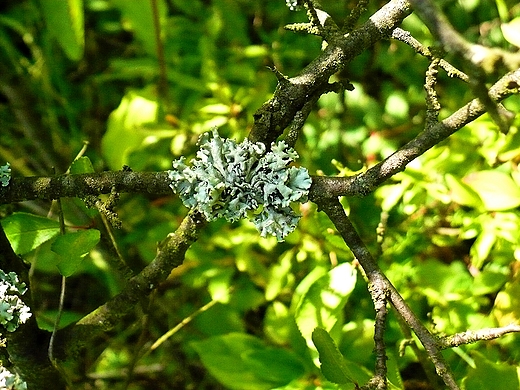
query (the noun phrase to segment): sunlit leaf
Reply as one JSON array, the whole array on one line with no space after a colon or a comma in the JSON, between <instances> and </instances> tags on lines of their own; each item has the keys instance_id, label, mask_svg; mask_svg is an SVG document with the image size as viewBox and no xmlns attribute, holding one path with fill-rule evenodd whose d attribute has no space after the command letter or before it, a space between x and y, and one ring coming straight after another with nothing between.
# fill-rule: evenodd
<instances>
[{"instance_id":1,"label":"sunlit leaf","mask_svg":"<svg viewBox=\"0 0 520 390\"><path fill-rule=\"evenodd\" d=\"M520 206L520 188L509 175L503 172L490 170L488 171L481 171L472 173L464 178L464 182L479 195L487 211L496 211L512 209Z\"/></svg>"},{"instance_id":2,"label":"sunlit leaf","mask_svg":"<svg viewBox=\"0 0 520 390\"><path fill-rule=\"evenodd\" d=\"M475 242L472 246L470 251L472 264L478 269L479 269L483 266L484 262L488 257L497 239L496 231L493 229L485 229L478 236Z\"/></svg>"},{"instance_id":3,"label":"sunlit leaf","mask_svg":"<svg viewBox=\"0 0 520 390\"><path fill-rule=\"evenodd\" d=\"M508 23L501 24L501 29L505 39L510 43L520 48L520 17L516 17Z\"/></svg>"},{"instance_id":4,"label":"sunlit leaf","mask_svg":"<svg viewBox=\"0 0 520 390\"><path fill-rule=\"evenodd\" d=\"M469 390L480 390L484 389L503 390L520 389L519 371L518 373L517 368L506 363L497 363L489 360L480 353L475 353L474 360L477 367L469 370L469 373L464 382L464 389Z\"/></svg>"},{"instance_id":5,"label":"sunlit leaf","mask_svg":"<svg viewBox=\"0 0 520 390\"><path fill-rule=\"evenodd\" d=\"M482 271L477 274L474 279L474 283L473 287L471 291L475 296L482 295L491 294L497 292L500 288L500 287L504 286L508 278L509 270L505 267L496 266L493 264L488 265Z\"/></svg>"},{"instance_id":6,"label":"sunlit leaf","mask_svg":"<svg viewBox=\"0 0 520 390\"><path fill-rule=\"evenodd\" d=\"M120 170L123 165L127 163L129 154L133 151L147 143L153 143L160 139L172 136L173 131L154 127L158 124L157 118L158 104L148 90L141 91L130 91L123 97L119 106L110 114L107 124L107 130L102 139L101 146L104 158L111 169L116 170Z\"/></svg>"},{"instance_id":7,"label":"sunlit leaf","mask_svg":"<svg viewBox=\"0 0 520 390\"><path fill-rule=\"evenodd\" d=\"M502 290L496 296L492 313L497 320L500 326L505 326L514 323L520 322L520 284L517 277L516 279L506 284Z\"/></svg>"},{"instance_id":8,"label":"sunlit leaf","mask_svg":"<svg viewBox=\"0 0 520 390\"><path fill-rule=\"evenodd\" d=\"M312 333L316 327L321 327L328 331L342 318L341 314L342 310L355 286L357 273L354 267L349 263L343 263L334 268L324 275L314 281L300 301L295 314L296 322L304 338L310 343Z\"/></svg>"},{"instance_id":9,"label":"sunlit leaf","mask_svg":"<svg viewBox=\"0 0 520 390\"><path fill-rule=\"evenodd\" d=\"M461 205L473 207L478 208L482 205L482 201L476 191L472 189L469 185L455 176L451 174L446 174L445 177L446 183L449 189L452 200L457 203Z\"/></svg>"},{"instance_id":10,"label":"sunlit leaf","mask_svg":"<svg viewBox=\"0 0 520 390\"><path fill-rule=\"evenodd\" d=\"M227 105L219 103L215 104L212 104L205 106L200 109L200 112L205 114L224 115L228 115L230 111L230 107Z\"/></svg>"},{"instance_id":11,"label":"sunlit leaf","mask_svg":"<svg viewBox=\"0 0 520 390\"><path fill-rule=\"evenodd\" d=\"M385 112L390 115L399 119L403 119L408 117L409 107L409 100L407 96L401 93L395 93L391 94L387 99L385 106Z\"/></svg>"}]
</instances>

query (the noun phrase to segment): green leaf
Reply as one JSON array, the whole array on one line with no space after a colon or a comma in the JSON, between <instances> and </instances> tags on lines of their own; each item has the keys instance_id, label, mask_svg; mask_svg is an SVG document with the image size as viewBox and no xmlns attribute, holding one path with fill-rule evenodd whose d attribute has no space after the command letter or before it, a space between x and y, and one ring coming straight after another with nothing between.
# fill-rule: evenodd
<instances>
[{"instance_id":1,"label":"green leaf","mask_svg":"<svg viewBox=\"0 0 520 390\"><path fill-rule=\"evenodd\" d=\"M293 256L293 251L287 251L284 255L280 256L279 263L273 265L269 271L269 276L267 285L265 289L265 294L266 300L271 301L275 299L282 291L286 286L288 282L292 277L291 272Z\"/></svg>"},{"instance_id":2,"label":"green leaf","mask_svg":"<svg viewBox=\"0 0 520 390\"><path fill-rule=\"evenodd\" d=\"M409 98L405 94L398 92L393 92L388 98L385 105L385 112L393 117L401 119L405 119L409 117Z\"/></svg>"},{"instance_id":3,"label":"green leaf","mask_svg":"<svg viewBox=\"0 0 520 390\"><path fill-rule=\"evenodd\" d=\"M343 356L340 352L330 335L325 329L318 327L312 332L312 340L319 353L319 358L321 365L321 370L326 379L334 383L340 384L351 383L355 383L353 376L346 364Z\"/></svg>"},{"instance_id":4,"label":"green leaf","mask_svg":"<svg viewBox=\"0 0 520 390\"><path fill-rule=\"evenodd\" d=\"M154 17L152 7L153 2L147 1L138 1L114 0L112 1L121 12L126 26L130 27L136 38L143 46L147 53L153 56L157 56L157 43L155 37ZM164 0L160 0L156 2L158 9L159 22L162 26L166 23L167 9Z\"/></svg>"},{"instance_id":5,"label":"green leaf","mask_svg":"<svg viewBox=\"0 0 520 390\"><path fill-rule=\"evenodd\" d=\"M241 390L266 390L282 386L303 375L304 369L298 357L293 353L285 349L269 347L256 337L242 333L229 333L229 334L212 337L205 340L190 343L200 357L204 365L213 376L227 388Z\"/></svg>"},{"instance_id":6,"label":"green leaf","mask_svg":"<svg viewBox=\"0 0 520 390\"><path fill-rule=\"evenodd\" d=\"M107 163L111 169L116 170L120 169L127 161L129 153L140 146L146 136L142 127L146 124L155 122L157 113L158 103L145 97L135 91L129 91L123 98L118 108L111 113L108 119L107 127L107 131L102 139L102 151Z\"/></svg>"},{"instance_id":7,"label":"green leaf","mask_svg":"<svg viewBox=\"0 0 520 390\"><path fill-rule=\"evenodd\" d=\"M510 43L520 48L520 17L516 17L508 23L503 23L501 26L502 33L505 39Z\"/></svg>"},{"instance_id":8,"label":"green leaf","mask_svg":"<svg viewBox=\"0 0 520 390\"><path fill-rule=\"evenodd\" d=\"M83 156L77 159L71 164L70 171L71 174L95 173L92 163L88 157Z\"/></svg>"},{"instance_id":9,"label":"green leaf","mask_svg":"<svg viewBox=\"0 0 520 390\"><path fill-rule=\"evenodd\" d=\"M230 109L229 105L224 104L220 103L215 103L217 104L210 104L203 107L199 110L200 112L205 114L220 115L228 115L230 111Z\"/></svg>"},{"instance_id":10,"label":"green leaf","mask_svg":"<svg viewBox=\"0 0 520 390\"><path fill-rule=\"evenodd\" d=\"M472 173L464 178L464 182L472 188L481 198L487 211L498 211L512 209L520 206L520 187L514 181L510 175L503 172L490 170L488 171L481 171Z\"/></svg>"},{"instance_id":11,"label":"green leaf","mask_svg":"<svg viewBox=\"0 0 520 390\"><path fill-rule=\"evenodd\" d=\"M3 219L1 223L15 253L22 255L31 251L43 243L57 235L59 232L59 222L50 219L22 212L17 212Z\"/></svg>"},{"instance_id":12,"label":"green leaf","mask_svg":"<svg viewBox=\"0 0 520 390\"><path fill-rule=\"evenodd\" d=\"M292 351L296 353L305 365L311 369L314 369L315 365L306 342L296 325L293 314L282 302L274 301L267 308L263 323L264 324L263 331L267 340L278 345L289 346Z\"/></svg>"},{"instance_id":13,"label":"green leaf","mask_svg":"<svg viewBox=\"0 0 520 390\"><path fill-rule=\"evenodd\" d=\"M53 243L51 247L52 251L59 255L61 259L57 266L61 274L66 277L71 276L77 269L81 263L82 260L99 241L100 237L100 232L95 229L90 229L88 230L79 231L59 236Z\"/></svg>"},{"instance_id":14,"label":"green leaf","mask_svg":"<svg viewBox=\"0 0 520 390\"><path fill-rule=\"evenodd\" d=\"M334 268L324 275L315 280L301 299L297 308L295 318L299 329L310 346L311 344L311 337L313 330L317 327L321 327L328 331L339 321L341 322L342 314L342 310L355 286L357 274L355 268L349 263L343 263Z\"/></svg>"},{"instance_id":15,"label":"green leaf","mask_svg":"<svg viewBox=\"0 0 520 390\"><path fill-rule=\"evenodd\" d=\"M108 119L107 126L107 130L102 139L101 146L103 155L107 163L112 170L117 170L121 169L123 165L128 163L128 158L131 153L143 145L152 143L162 138L171 137L175 132L161 128L157 128L157 120L158 104L147 90L141 91L130 91L123 97L118 108L111 113Z\"/></svg>"},{"instance_id":16,"label":"green leaf","mask_svg":"<svg viewBox=\"0 0 520 390\"><path fill-rule=\"evenodd\" d=\"M59 313L60 317L60 321L57 329L61 329L68 325L81 319L83 316L82 314L66 310L65 310L60 313L56 310L47 310L38 315L36 319L39 328L46 331L51 332L53 331L55 324L55 320Z\"/></svg>"},{"instance_id":17,"label":"green leaf","mask_svg":"<svg viewBox=\"0 0 520 390\"><path fill-rule=\"evenodd\" d=\"M471 259L471 263L478 269L480 269L490 254L491 251L497 240L497 234L496 230L492 227L490 228L484 227L484 230L480 233L475 241L471 247L470 251Z\"/></svg>"},{"instance_id":18,"label":"green leaf","mask_svg":"<svg viewBox=\"0 0 520 390\"><path fill-rule=\"evenodd\" d=\"M451 197L453 201L461 205L466 206L477 208L481 207L483 203L477 192L474 190L467 184L458 178L451 174L446 174L445 179L450 192Z\"/></svg>"},{"instance_id":19,"label":"green leaf","mask_svg":"<svg viewBox=\"0 0 520 390\"><path fill-rule=\"evenodd\" d=\"M422 265L416 269L416 284L421 287L423 294L444 304L450 302L459 300L461 296L465 296L472 286L472 278L462 262L454 262L449 265L443 264L439 260L429 259L420 264Z\"/></svg>"},{"instance_id":20,"label":"green leaf","mask_svg":"<svg viewBox=\"0 0 520 390\"><path fill-rule=\"evenodd\" d=\"M84 21L83 0L40 0L40 4L47 27L51 34L56 40L65 53L68 58L74 61L80 60L83 55L85 43L84 32Z\"/></svg>"},{"instance_id":21,"label":"green leaf","mask_svg":"<svg viewBox=\"0 0 520 390\"><path fill-rule=\"evenodd\" d=\"M517 371L517 367L503 363L495 363L487 359L482 355L476 352L475 351L474 361L476 366L474 369L470 369L468 375L465 379L464 384L464 388L467 390L479 390L483 389L506 390L516 389L520 388L519 372Z\"/></svg>"},{"instance_id":22,"label":"green leaf","mask_svg":"<svg viewBox=\"0 0 520 390\"><path fill-rule=\"evenodd\" d=\"M501 287L504 286L508 279L509 269L506 267L493 264L489 264L480 272L474 277L474 285L471 291L474 296L480 296L495 293L500 290Z\"/></svg>"}]
</instances>

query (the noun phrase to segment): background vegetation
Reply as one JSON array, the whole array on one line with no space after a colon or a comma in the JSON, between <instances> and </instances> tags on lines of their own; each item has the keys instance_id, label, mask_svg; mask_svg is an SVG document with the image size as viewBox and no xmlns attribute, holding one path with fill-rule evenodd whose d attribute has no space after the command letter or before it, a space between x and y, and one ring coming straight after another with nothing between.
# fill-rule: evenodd
<instances>
[{"instance_id":1,"label":"background vegetation","mask_svg":"<svg viewBox=\"0 0 520 390\"><path fill-rule=\"evenodd\" d=\"M291 11L283 1L221 0L126 1L122 0L2 1L0 12L0 163L10 162L14 177L117 171L128 165L135 172L169 170L173 158L194 156L199 135L217 126L221 135L242 141L253 127L254 114L274 93L278 81L270 67L292 78L322 52L321 37L284 30L284 25L308 21L305 11ZM281 244L273 237L262 239L249 221L209 223L186 253L185 260L148 297L142 296L133 311L71 359L59 364L73 389L352 389L367 382L374 374L374 307L363 271L326 214L310 202L301 205L299 227ZM341 202L376 261L428 329L438 336L519 322L520 211L520 145L519 118L511 119L508 132L501 132L489 115L483 115L422 155L366 197L341 197ZM61 241L57 202L33 200L1 206L2 224L15 251L30 265L29 276L33 315L42 329L52 331L58 311L62 276L68 276L60 328L76 322L123 290L129 277L138 273L156 257L158 244L179 227L187 211L175 194L122 193L115 209L122 226L114 229L107 218L78 198L60 199L67 232L77 234L70 245ZM424 83L429 61L398 40L381 40L351 61L330 80L353 84L354 90L323 94L308 117L295 147L301 157L297 162L313 175L350 176L374 166L424 130L426 118ZM458 383L467 390L519 388L520 340L516 334L449 349L443 353ZM468 41L513 52L518 50L520 6L513 0L447 0L437 2L453 25ZM390 389L443 388L427 377L430 367L421 365L421 347L406 347L417 342L397 314L390 310L385 335ZM321 372L310 334L318 325L328 330L343 356L349 382L339 385ZM439 70L437 89L442 120L476 96L466 83ZM405 19L401 26L427 47L437 43L415 12ZM323 7L340 26L357 2L323 0ZM360 25L386 2L371 1L356 25ZM514 95L502 103L513 114L520 110L520 99ZM445 59L464 69L462 58L448 52ZM486 76L489 86L504 73Z\"/></svg>"}]
</instances>

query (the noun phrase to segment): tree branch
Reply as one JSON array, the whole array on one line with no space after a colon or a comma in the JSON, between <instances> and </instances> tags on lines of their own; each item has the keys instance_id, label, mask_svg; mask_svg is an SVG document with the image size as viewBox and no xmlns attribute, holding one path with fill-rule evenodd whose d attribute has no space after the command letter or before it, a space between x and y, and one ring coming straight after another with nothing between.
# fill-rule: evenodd
<instances>
[{"instance_id":1,"label":"tree branch","mask_svg":"<svg viewBox=\"0 0 520 390\"><path fill-rule=\"evenodd\" d=\"M501 65L505 65L508 70L514 70L520 66L520 53L512 53L496 48L488 48L481 45L473 44L469 42L457 32L437 5L430 0L409 0L412 4L414 11L428 28L432 34L443 46L446 52L461 56L468 64L472 64L489 74L497 70Z\"/></svg>"},{"instance_id":2,"label":"tree branch","mask_svg":"<svg viewBox=\"0 0 520 390\"><path fill-rule=\"evenodd\" d=\"M378 41L390 36L392 30L401 23L403 19L411 13L408 1L402 0L393 0L388 3L370 17L368 21L361 27L347 34L338 36L328 37L328 45L321 55L311 62L298 76L288 79L284 82L279 82L272 98L264 104L254 115L255 122L249 136L250 141L261 142L269 146L273 142L281 135L286 127L290 124L297 112L301 110L305 103L317 93L324 90L324 86L332 75L346 66L351 60Z\"/></svg>"},{"instance_id":3,"label":"tree branch","mask_svg":"<svg viewBox=\"0 0 520 390\"><path fill-rule=\"evenodd\" d=\"M387 290L384 281L379 278L373 278L369 286L369 291L374 304L375 314L374 339L376 360L374 377L371 382L371 385L375 386L375 389L387 389L387 362L386 347L384 337L386 327L387 311Z\"/></svg>"},{"instance_id":4,"label":"tree branch","mask_svg":"<svg viewBox=\"0 0 520 390\"><path fill-rule=\"evenodd\" d=\"M516 332L520 332L520 325L516 324L511 324L506 326L498 328L489 328L472 331L463 332L440 338L438 341L439 348L444 349L460 346L460 345L473 343L479 341L496 339L506 334Z\"/></svg>"},{"instance_id":5,"label":"tree branch","mask_svg":"<svg viewBox=\"0 0 520 390\"><path fill-rule=\"evenodd\" d=\"M172 194L168 172L136 172L119 171L89 174L63 175L48 177L38 177L12 178L8 187L0 187L0 204L39 199L51 200L61 197L82 197L109 193L114 189L119 192L139 193L159 195ZM396 173L403 171L410 162L431 148L486 112L486 106L477 99L474 99L447 118L428 128L393 154L367 171L351 177L333 177L313 176L309 196L312 201L322 198L335 198L339 196L364 196L370 193ZM494 101L498 102L513 94L518 94L520 89L520 69L505 75L490 88L489 95Z\"/></svg>"},{"instance_id":6,"label":"tree branch","mask_svg":"<svg viewBox=\"0 0 520 390\"><path fill-rule=\"evenodd\" d=\"M159 195L163 194L173 194L167 172L145 172L112 171L91 174L61 175L50 177L31 177L19 178L13 177L7 187L0 187L0 204L17 202L29 200L42 199L50 200L62 197L76 197L83 198L88 195L108 194L114 189L118 192L127 192Z\"/></svg>"},{"instance_id":7,"label":"tree branch","mask_svg":"<svg viewBox=\"0 0 520 390\"><path fill-rule=\"evenodd\" d=\"M485 75L494 74L500 69L514 70L520 66L520 53L512 53L496 48L488 48L484 46L471 43L456 31L436 4L428 0L411 0L414 10L426 25L434 37L439 40L445 51L462 58L470 78L470 86L474 94L485 105L488 112L491 117L503 132L507 132L510 124L510 117L504 111L499 109L487 91Z\"/></svg>"},{"instance_id":8,"label":"tree branch","mask_svg":"<svg viewBox=\"0 0 520 390\"><path fill-rule=\"evenodd\" d=\"M313 177L313 184L310 189L309 198L314 201L321 197L327 197L334 198L340 196L364 196L370 193L392 176L406 168L407 164L431 148L483 114L487 111L486 105L482 104L479 99L474 99L445 119L426 129L416 137L386 159L364 172L350 177ZM506 74L490 88L489 95L494 101L498 102L513 94L518 94L520 89L520 69Z\"/></svg>"},{"instance_id":9,"label":"tree branch","mask_svg":"<svg viewBox=\"0 0 520 390\"><path fill-rule=\"evenodd\" d=\"M320 209L328 215L345 242L352 252L364 270L369 281L369 285L383 286L390 301L399 314L414 332L422 343L430 358L435 366L437 374L441 377L448 388L454 390L459 388L454 378L450 368L446 363L437 344L437 340L415 315L406 302L380 269L363 242L345 212L338 199L318 199L317 203Z\"/></svg>"},{"instance_id":10,"label":"tree branch","mask_svg":"<svg viewBox=\"0 0 520 390\"><path fill-rule=\"evenodd\" d=\"M417 40L409 32L397 27L392 32L391 38L398 40L410 46L417 53L427 58L432 61L435 57L429 48L424 46ZM469 82L469 77L464 73L456 68L445 60L440 59L439 66L446 71L447 75L451 77L456 77L466 82Z\"/></svg>"},{"instance_id":11,"label":"tree branch","mask_svg":"<svg viewBox=\"0 0 520 390\"><path fill-rule=\"evenodd\" d=\"M63 175L48 177L38 177L12 178L8 187L0 187L0 204L39 199L56 199L60 197L81 197L110 193L114 187L117 192L125 192L163 195L172 193L167 172L136 172L119 171L89 174ZM313 201L320 197L333 198L340 196L366 196L393 175L404 170L407 164L431 148L486 112L487 108L479 99L474 99L447 118L428 128L393 154L378 164L364 172L352 177L332 177L314 176L309 196ZM513 94L518 94L520 89L520 69L506 74L489 89L489 95L495 102L499 102Z\"/></svg>"},{"instance_id":12,"label":"tree branch","mask_svg":"<svg viewBox=\"0 0 520 390\"><path fill-rule=\"evenodd\" d=\"M58 360L65 360L72 357L91 340L102 333L111 330L119 322L122 317L131 312L142 297L146 296L168 277L172 270L183 263L186 251L197 238L200 231L206 223L200 214L192 211L184 219L176 232L169 235L159 246L157 254L153 261L138 274L129 280L123 291L84 317L75 324L69 326L59 331L56 339L55 356Z\"/></svg>"}]
</instances>

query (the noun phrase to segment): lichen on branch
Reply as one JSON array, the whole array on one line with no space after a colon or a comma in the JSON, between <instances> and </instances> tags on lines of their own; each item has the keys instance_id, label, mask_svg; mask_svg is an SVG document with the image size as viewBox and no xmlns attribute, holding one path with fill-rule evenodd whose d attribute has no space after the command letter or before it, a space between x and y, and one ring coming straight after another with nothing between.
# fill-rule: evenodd
<instances>
[{"instance_id":1,"label":"lichen on branch","mask_svg":"<svg viewBox=\"0 0 520 390\"><path fill-rule=\"evenodd\" d=\"M32 315L29 308L20 298L27 290L25 283L19 281L18 276L13 272L6 273L2 270L0 270L0 325L9 332L15 331L19 325L25 323L30 316Z\"/></svg>"},{"instance_id":2,"label":"lichen on branch","mask_svg":"<svg viewBox=\"0 0 520 390\"><path fill-rule=\"evenodd\" d=\"M295 202L306 202L311 179L306 168L289 166L298 156L297 152L282 141L272 144L268 153L264 144L251 142L247 139L240 143L230 139L221 138L216 129L202 135L199 141L200 148L190 166L186 165L184 156L173 162L173 170L169 171L170 186L181 198L185 206L200 211L208 221L223 217L230 222L243 218L250 218L262 236L272 235L277 237L278 241L283 241L287 234L294 230L300 218L292 207Z\"/></svg>"}]
</instances>

